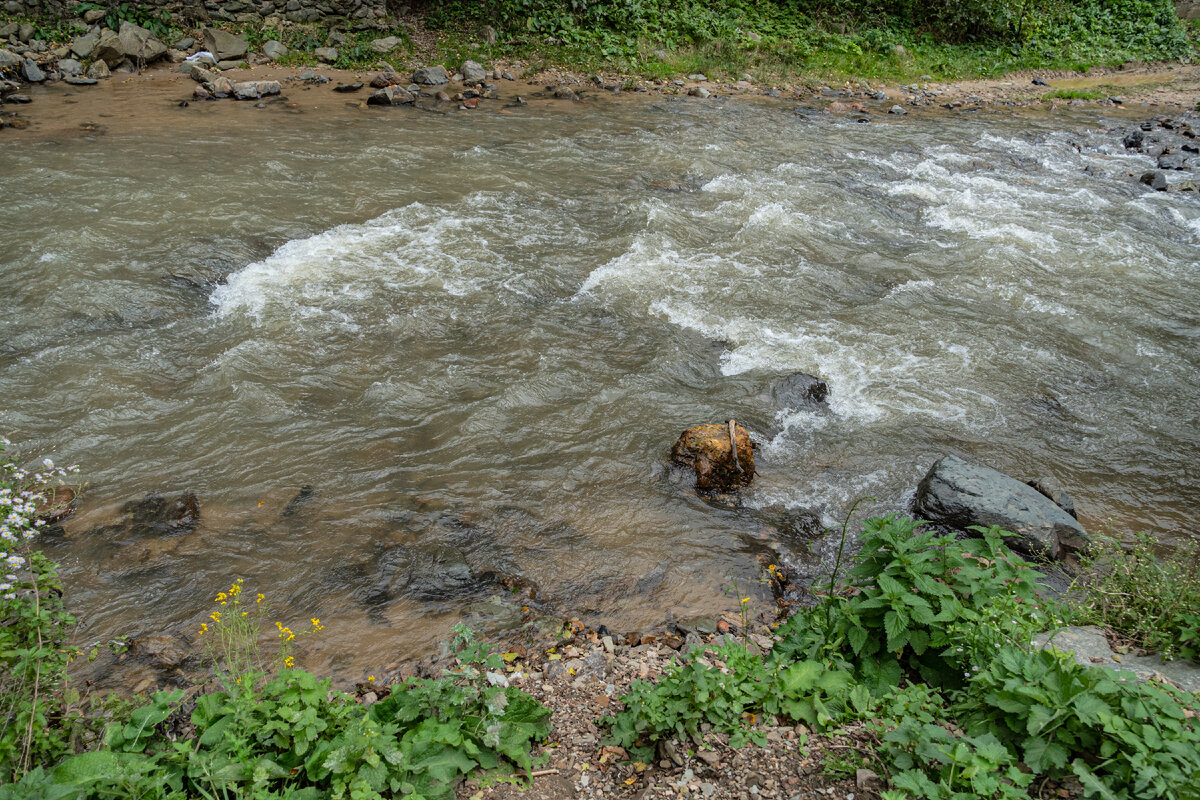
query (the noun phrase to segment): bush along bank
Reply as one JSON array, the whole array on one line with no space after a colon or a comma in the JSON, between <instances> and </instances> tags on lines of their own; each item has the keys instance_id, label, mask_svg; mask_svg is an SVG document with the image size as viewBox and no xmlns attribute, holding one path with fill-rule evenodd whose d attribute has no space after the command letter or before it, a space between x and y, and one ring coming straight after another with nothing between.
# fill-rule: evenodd
<instances>
[{"instance_id":1,"label":"bush along bank","mask_svg":"<svg viewBox=\"0 0 1200 800\"><path fill-rule=\"evenodd\" d=\"M353 70L375 66L381 58L410 67L433 63L522 61L529 75L550 67L664 80L702 74L714 80L745 80L767 85L814 78L855 77L876 81L935 80L993 76L1020 69L1082 69L1093 65L1194 58L1197 51L1197 24L1179 21L1172 0L1088 0L1084 3L959 0L919 3L902 0L839 0L831 3L668 0L612 0L587 4L565 0L491 0L482 3L457 1L403 6L405 17L373 12L365 17L313 16L269 2L251 10L240 1L235 12L178 10L145 5L84 3L67 7L63 16L19 12L0 14L0 77L35 83L59 79L82 85L105 79L112 72L132 72L160 59L179 61L189 52L212 47L223 68L274 62L287 66L326 64ZM228 50L206 37L206 31L219 29L225 42L241 44Z\"/></svg>"}]
</instances>

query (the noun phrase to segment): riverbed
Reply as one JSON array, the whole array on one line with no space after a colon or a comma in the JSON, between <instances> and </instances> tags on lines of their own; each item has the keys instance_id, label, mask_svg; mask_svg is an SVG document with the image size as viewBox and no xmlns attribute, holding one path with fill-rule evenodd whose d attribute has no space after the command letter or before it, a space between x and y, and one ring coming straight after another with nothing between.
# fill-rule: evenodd
<instances>
[{"instance_id":1,"label":"riverbed","mask_svg":"<svg viewBox=\"0 0 1200 800\"><path fill-rule=\"evenodd\" d=\"M427 654L463 614L486 629L548 612L624 630L734 607L739 594L768 609L761 558L776 554L803 576L819 574L828 544L780 532L765 509L807 509L832 526L862 497L859 514L905 510L918 481L941 454L956 453L1023 479L1052 475L1068 488L1089 532L1152 531L1167 540L1191 529L1200 501L1196 383L1200 360L1200 205L1193 194L1152 192L1136 180L1153 162L1120 143L1134 117L1104 118L1095 111L879 116L866 123L786 102L592 97L582 104L531 103L494 113L442 114L343 105L321 114L279 103L140 128L105 123L5 142L0 157L0 235L5 301L0 321L0 426L28 454L80 465L89 486L75 518L43 544L63 565L83 642L174 631L190 636L233 577L266 594L281 620L321 619L326 629L303 643L306 666L347 672ZM756 433L758 477L736 510L704 503L666 457L684 427L733 417ZM199 526L186 532L118 540L96 533L131 499L192 491L199 500ZM769 388L793 372L816 374L830 387L826 406L781 407Z\"/></svg>"}]
</instances>

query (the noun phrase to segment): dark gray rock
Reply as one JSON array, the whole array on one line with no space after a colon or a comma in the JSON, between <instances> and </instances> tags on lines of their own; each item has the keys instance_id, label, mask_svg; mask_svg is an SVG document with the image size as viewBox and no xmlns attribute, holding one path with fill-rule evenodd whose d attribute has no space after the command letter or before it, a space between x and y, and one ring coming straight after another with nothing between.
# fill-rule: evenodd
<instances>
[{"instance_id":1,"label":"dark gray rock","mask_svg":"<svg viewBox=\"0 0 1200 800\"><path fill-rule=\"evenodd\" d=\"M420 85L441 85L449 83L449 75L444 67L439 65L420 68L413 73L413 82Z\"/></svg>"},{"instance_id":2,"label":"dark gray rock","mask_svg":"<svg viewBox=\"0 0 1200 800\"><path fill-rule=\"evenodd\" d=\"M21 68L22 77L27 81L33 83L38 83L43 82L46 78L45 74L32 59L27 58L22 61Z\"/></svg>"},{"instance_id":3,"label":"dark gray rock","mask_svg":"<svg viewBox=\"0 0 1200 800\"><path fill-rule=\"evenodd\" d=\"M570 87L564 86L559 86L553 90L553 96L557 99L562 99L574 101L579 99L574 91Z\"/></svg>"},{"instance_id":4,"label":"dark gray rock","mask_svg":"<svg viewBox=\"0 0 1200 800\"><path fill-rule=\"evenodd\" d=\"M32 102L32 98L30 96L22 94L10 94L3 97L3 102L13 104L27 104Z\"/></svg>"},{"instance_id":5,"label":"dark gray rock","mask_svg":"<svg viewBox=\"0 0 1200 800\"><path fill-rule=\"evenodd\" d=\"M1078 519L1073 500L1069 494L1059 481L1052 477L1040 477L1027 482L1027 484L1049 499L1073 517Z\"/></svg>"},{"instance_id":6,"label":"dark gray rock","mask_svg":"<svg viewBox=\"0 0 1200 800\"><path fill-rule=\"evenodd\" d=\"M346 84L340 84L334 87L332 91L339 93L352 93L361 90L365 85L359 81L354 83Z\"/></svg>"},{"instance_id":7,"label":"dark gray rock","mask_svg":"<svg viewBox=\"0 0 1200 800\"><path fill-rule=\"evenodd\" d=\"M1155 170L1145 172L1141 175L1139 181L1156 191L1167 191L1168 187L1168 183L1162 171Z\"/></svg>"},{"instance_id":8,"label":"dark gray rock","mask_svg":"<svg viewBox=\"0 0 1200 800\"><path fill-rule=\"evenodd\" d=\"M460 66L459 71L462 75L464 84L470 85L474 85L487 82L487 74L481 65L474 61L468 60Z\"/></svg>"},{"instance_id":9,"label":"dark gray rock","mask_svg":"<svg viewBox=\"0 0 1200 800\"><path fill-rule=\"evenodd\" d=\"M192 36L185 36L178 40L172 45L174 49L185 51L190 50L195 45L196 41Z\"/></svg>"},{"instance_id":10,"label":"dark gray rock","mask_svg":"<svg viewBox=\"0 0 1200 800\"><path fill-rule=\"evenodd\" d=\"M1136 129L1126 134L1123 138L1123 144L1126 149L1140 149L1144 142L1144 134L1140 129Z\"/></svg>"},{"instance_id":11,"label":"dark gray rock","mask_svg":"<svg viewBox=\"0 0 1200 800\"><path fill-rule=\"evenodd\" d=\"M777 408L795 409L825 405L828 397L828 387L826 382L815 376L800 372L778 379L769 390L771 404Z\"/></svg>"},{"instance_id":12,"label":"dark gray rock","mask_svg":"<svg viewBox=\"0 0 1200 800\"><path fill-rule=\"evenodd\" d=\"M1005 537L1006 544L1022 554L1045 559L1059 559L1070 553L1080 552L1088 548L1089 538L1077 520L1035 489L993 469L969 463L955 456L945 456L935 463L918 487L912 508L916 515L940 527L969 533L972 526L998 526L1012 534Z\"/></svg>"},{"instance_id":13,"label":"dark gray rock","mask_svg":"<svg viewBox=\"0 0 1200 800\"><path fill-rule=\"evenodd\" d=\"M204 49L212 53L218 61L229 60L239 60L244 58L249 48L247 41L241 37L229 32L216 28L205 28L202 32L202 38Z\"/></svg>"},{"instance_id":14,"label":"dark gray rock","mask_svg":"<svg viewBox=\"0 0 1200 800\"><path fill-rule=\"evenodd\" d=\"M64 79L64 82L70 85L79 85L83 86L88 85L95 85L98 81L94 78L72 76Z\"/></svg>"},{"instance_id":15,"label":"dark gray rock","mask_svg":"<svg viewBox=\"0 0 1200 800\"><path fill-rule=\"evenodd\" d=\"M369 105L389 105L389 106L410 104L414 103L415 99L413 95L401 87L395 86L390 86L378 90L371 95L367 101Z\"/></svg>"},{"instance_id":16,"label":"dark gray rock","mask_svg":"<svg viewBox=\"0 0 1200 800\"><path fill-rule=\"evenodd\" d=\"M1167 170L1180 170L1184 169L1184 156L1180 153L1172 153L1159 156L1157 164L1160 169Z\"/></svg>"},{"instance_id":17,"label":"dark gray rock","mask_svg":"<svg viewBox=\"0 0 1200 800\"><path fill-rule=\"evenodd\" d=\"M18 30L17 37L20 41L28 43L34 36L36 29L31 23L25 23L20 25Z\"/></svg>"},{"instance_id":18,"label":"dark gray rock","mask_svg":"<svg viewBox=\"0 0 1200 800\"><path fill-rule=\"evenodd\" d=\"M23 60L14 53L5 49L0 49L0 73L9 71L20 66Z\"/></svg>"}]
</instances>

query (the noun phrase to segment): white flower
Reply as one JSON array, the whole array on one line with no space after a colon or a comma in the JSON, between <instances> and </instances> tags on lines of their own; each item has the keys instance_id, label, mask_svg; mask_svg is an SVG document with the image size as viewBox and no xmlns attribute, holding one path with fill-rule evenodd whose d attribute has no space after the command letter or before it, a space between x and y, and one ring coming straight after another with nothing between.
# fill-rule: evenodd
<instances>
[{"instance_id":1,"label":"white flower","mask_svg":"<svg viewBox=\"0 0 1200 800\"><path fill-rule=\"evenodd\" d=\"M16 555L12 555L7 557L6 561L11 567L18 568L22 567L25 563L25 559Z\"/></svg>"},{"instance_id":2,"label":"white flower","mask_svg":"<svg viewBox=\"0 0 1200 800\"><path fill-rule=\"evenodd\" d=\"M48 458L43 460L43 464L48 468L53 468L54 464L52 460Z\"/></svg>"},{"instance_id":3,"label":"white flower","mask_svg":"<svg viewBox=\"0 0 1200 800\"><path fill-rule=\"evenodd\" d=\"M0 583L0 591L7 591L11 590L12 586L10 583L4 582L6 583Z\"/></svg>"},{"instance_id":4,"label":"white flower","mask_svg":"<svg viewBox=\"0 0 1200 800\"><path fill-rule=\"evenodd\" d=\"M9 600L15 599L15 594L13 593L8 593L4 595L3 594L4 599Z\"/></svg>"}]
</instances>

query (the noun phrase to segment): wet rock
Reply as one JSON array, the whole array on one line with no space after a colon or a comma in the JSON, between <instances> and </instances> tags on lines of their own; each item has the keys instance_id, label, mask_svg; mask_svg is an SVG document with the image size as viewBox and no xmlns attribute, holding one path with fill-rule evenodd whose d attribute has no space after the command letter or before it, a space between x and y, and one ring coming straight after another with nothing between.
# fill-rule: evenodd
<instances>
[{"instance_id":1,"label":"wet rock","mask_svg":"<svg viewBox=\"0 0 1200 800\"><path fill-rule=\"evenodd\" d=\"M900 105L893 105L889 110L888 114L895 115L905 115L909 112Z\"/></svg>"},{"instance_id":2,"label":"wet rock","mask_svg":"<svg viewBox=\"0 0 1200 800\"><path fill-rule=\"evenodd\" d=\"M32 102L32 98L30 96L22 94L10 94L3 97L3 102L13 104L27 104Z\"/></svg>"},{"instance_id":3,"label":"wet rock","mask_svg":"<svg viewBox=\"0 0 1200 800\"><path fill-rule=\"evenodd\" d=\"M23 78L30 83L38 83L43 82L46 78L45 74L32 59L26 58L21 62L21 73Z\"/></svg>"},{"instance_id":4,"label":"wet rock","mask_svg":"<svg viewBox=\"0 0 1200 800\"><path fill-rule=\"evenodd\" d=\"M826 405L828 394L828 385L824 380L807 373L799 372L781 378L774 382L769 391L772 405L777 408L796 409Z\"/></svg>"},{"instance_id":5,"label":"wet rock","mask_svg":"<svg viewBox=\"0 0 1200 800\"><path fill-rule=\"evenodd\" d=\"M487 73L480 64L471 60L467 60L460 66L459 71L462 75L463 84L474 85L487 82Z\"/></svg>"},{"instance_id":6,"label":"wet rock","mask_svg":"<svg viewBox=\"0 0 1200 800\"><path fill-rule=\"evenodd\" d=\"M451 98L449 94L444 91L438 91L435 96L435 100L440 103L451 102Z\"/></svg>"},{"instance_id":7,"label":"wet rock","mask_svg":"<svg viewBox=\"0 0 1200 800\"><path fill-rule=\"evenodd\" d=\"M75 76L64 78L64 82L70 85L79 85L81 86L94 85L98 83L97 79L94 78Z\"/></svg>"},{"instance_id":8,"label":"wet rock","mask_svg":"<svg viewBox=\"0 0 1200 800\"><path fill-rule=\"evenodd\" d=\"M334 47L321 47L314 50L314 55L320 63L334 64L339 58L339 51Z\"/></svg>"},{"instance_id":9,"label":"wet rock","mask_svg":"<svg viewBox=\"0 0 1200 800\"><path fill-rule=\"evenodd\" d=\"M1142 656L1130 654L1115 654L1109 644L1102 629L1094 626L1073 626L1050 633L1042 633L1034 638L1033 646L1041 648L1052 647L1072 654L1078 664L1087 667L1095 667L1132 672L1140 682L1163 677L1185 691L1194 692L1200 691L1200 666L1186 661L1165 662L1158 655Z\"/></svg>"},{"instance_id":10,"label":"wet rock","mask_svg":"<svg viewBox=\"0 0 1200 800\"><path fill-rule=\"evenodd\" d=\"M211 93L203 86L197 85L199 86L194 87L193 94L194 99L199 100L207 100L214 99Z\"/></svg>"},{"instance_id":11,"label":"wet rock","mask_svg":"<svg viewBox=\"0 0 1200 800\"><path fill-rule=\"evenodd\" d=\"M1157 163L1158 169L1167 170L1184 170L1184 156L1180 153L1170 153L1159 156Z\"/></svg>"},{"instance_id":12,"label":"wet rock","mask_svg":"<svg viewBox=\"0 0 1200 800\"><path fill-rule=\"evenodd\" d=\"M492 595L484 600L470 604L466 607L463 622L474 630L490 633L515 629L522 624L524 617L520 607L501 595Z\"/></svg>"},{"instance_id":13,"label":"wet rock","mask_svg":"<svg viewBox=\"0 0 1200 800\"><path fill-rule=\"evenodd\" d=\"M187 641L177 634L168 633L141 637L130 642L130 653L149 662L160 669L175 669L190 661L198 660L198 656Z\"/></svg>"},{"instance_id":14,"label":"wet rock","mask_svg":"<svg viewBox=\"0 0 1200 800\"><path fill-rule=\"evenodd\" d=\"M75 39L69 46L70 51L77 57L85 59L89 57L99 40L99 36L92 33L88 33Z\"/></svg>"},{"instance_id":15,"label":"wet rock","mask_svg":"<svg viewBox=\"0 0 1200 800\"><path fill-rule=\"evenodd\" d=\"M779 534L788 539L810 541L822 535L825 531L822 515L818 510L800 507L788 507L782 504L770 504L752 512L757 519L774 528Z\"/></svg>"},{"instance_id":16,"label":"wet rock","mask_svg":"<svg viewBox=\"0 0 1200 800\"><path fill-rule=\"evenodd\" d=\"M272 61L278 61L285 57L289 54L289 49L280 42L276 40L270 40L263 44L263 54Z\"/></svg>"},{"instance_id":17,"label":"wet rock","mask_svg":"<svg viewBox=\"0 0 1200 800\"><path fill-rule=\"evenodd\" d=\"M411 104L415 102L413 95L404 89L397 86L391 86L378 90L371 95L367 101L369 105L386 105L393 106L398 105Z\"/></svg>"},{"instance_id":18,"label":"wet rock","mask_svg":"<svg viewBox=\"0 0 1200 800\"><path fill-rule=\"evenodd\" d=\"M1041 477L1026 482L1029 486L1048 498L1072 517L1078 519L1073 500L1069 494L1059 481L1052 477Z\"/></svg>"},{"instance_id":19,"label":"wet rock","mask_svg":"<svg viewBox=\"0 0 1200 800\"><path fill-rule=\"evenodd\" d=\"M249 49L248 42L240 36L217 28L204 28L201 33L204 49L213 54L217 61L240 60L245 57Z\"/></svg>"},{"instance_id":20,"label":"wet rock","mask_svg":"<svg viewBox=\"0 0 1200 800\"><path fill-rule=\"evenodd\" d=\"M84 68L81 62L70 58L62 59L58 62L58 69L64 76L69 77L76 76L82 74Z\"/></svg>"},{"instance_id":21,"label":"wet rock","mask_svg":"<svg viewBox=\"0 0 1200 800\"><path fill-rule=\"evenodd\" d=\"M1140 183L1148 186L1156 191L1167 191L1168 187L1168 183L1163 172L1156 170L1152 170L1142 174L1139 179Z\"/></svg>"},{"instance_id":22,"label":"wet rock","mask_svg":"<svg viewBox=\"0 0 1200 800\"><path fill-rule=\"evenodd\" d=\"M246 81L232 84L233 95L236 99L243 100L258 99L265 96L281 94L281 84L277 81Z\"/></svg>"},{"instance_id":23,"label":"wet rock","mask_svg":"<svg viewBox=\"0 0 1200 800\"><path fill-rule=\"evenodd\" d=\"M688 91L689 96L699 97L703 99L711 96L711 92L707 89L702 87L693 87Z\"/></svg>"},{"instance_id":24,"label":"wet rock","mask_svg":"<svg viewBox=\"0 0 1200 800\"><path fill-rule=\"evenodd\" d=\"M364 87L364 83L359 82L348 84L340 84L334 87L333 91L339 93L352 93L360 90Z\"/></svg>"},{"instance_id":25,"label":"wet rock","mask_svg":"<svg viewBox=\"0 0 1200 800\"><path fill-rule=\"evenodd\" d=\"M973 526L999 526L1012 534L1004 538L1007 545L1020 553L1039 558L1056 559L1085 550L1090 540L1079 522L1035 489L993 469L969 463L955 456L945 456L935 463L918 487L913 506L916 515L941 527L964 532Z\"/></svg>"},{"instance_id":26,"label":"wet rock","mask_svg":"<svg viewBox=\"0 0 1200 800\"><path fill-rule=\"evenodd\" d=\"M740 426L734 425L735 450L730 441L730 424L703 424L684 430L672 449L671 458L675 463L690 467L696 472L696 490L706 493L735 491L751 482L755 474L753 446L747 431Z\"/></svg>"},{"instance_id":27,"label":"wet rock","mask_svg":"<svg viewBox=\"0 0 1200 800\"><path fill-rule=\"evenodd\" d=\"M440 65L422 67L415 71L412 78L413 82L419 85L443 85L449 83L449 75L444 67Z\"/></svg>"},{"instance_id":28,"label":"wet rock","mask_svg":"<svg viewBox=\"0 0 1200 800\"><path fill-rule=\"evenodd\" d=\"M1144 133L1140 129L1136 129L1126 134L1123 138L1123 144L1126 149L1140 149L1144 142Z\"/></svg>"},{"instance_id":29,"label":"wet rock","mask_svg":"<svg viewBox=\"0 0 1200 800\"><path fill-rule=\"evenodd\" d=\"M562 99L575 101L579 99L574 91L569 87L563 86L554 88L553 95L556 99Z\"/></svg>"}]
</instances>

